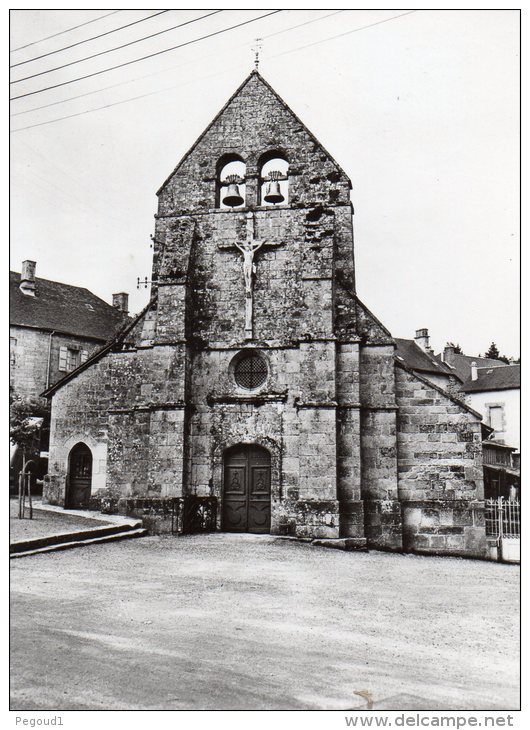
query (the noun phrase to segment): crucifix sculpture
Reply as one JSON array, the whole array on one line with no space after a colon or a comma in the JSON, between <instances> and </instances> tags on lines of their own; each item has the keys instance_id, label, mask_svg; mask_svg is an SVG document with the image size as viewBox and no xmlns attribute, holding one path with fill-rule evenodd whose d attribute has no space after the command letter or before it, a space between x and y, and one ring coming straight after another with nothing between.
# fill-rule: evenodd
<instances>
[{"instance_id":1,"label":"crucifix sculpture","mask_svg":"<svg viewBox=\"0 0 530 730\"><path fill-rule=\"evenodd\" d=\"M225 249L236 247L243 255L243 272L245 287L245 339L253 339L253 289L254 277L257 270L254 261L255 254L261 247L265 246L269 247L281 245L281 243L275 243L264 240L255 239L254 234L254 214L250 211L247 215L246 230L246 240L242 243L235 242L232 244L219 244L219 248Z\"/></svg>"}]
</instances>

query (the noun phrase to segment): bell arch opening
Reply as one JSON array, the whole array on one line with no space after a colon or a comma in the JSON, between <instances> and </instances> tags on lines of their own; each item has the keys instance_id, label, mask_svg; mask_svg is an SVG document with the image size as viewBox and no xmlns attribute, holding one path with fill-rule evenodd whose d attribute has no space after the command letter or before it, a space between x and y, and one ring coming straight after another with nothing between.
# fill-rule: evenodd
<instances>
[{"instance_id":1,"label":"bell arch opening","mask_svg":"<svg viewBox=\"0 0 530 730\"><path fill-rule=\"evenodd\" d=\"M270 152L262 156L259 166L259 205L273 207L280 204L287 204L289 197L289 163L286 157L282 154L278 152Z\"/></svg>"},{"instance_id":2,"label":"bell arch opening","mask_svg":"<svg viewBox=\"0 0 530 730\"><path fill-rule=\"evenodd\" d=\"M219 161L217 166L216 187L216 208L227 209L240 208L244 207L246 199L246 165L242 158L234 154L223 156Z\"/></svg>"}]
</instances>

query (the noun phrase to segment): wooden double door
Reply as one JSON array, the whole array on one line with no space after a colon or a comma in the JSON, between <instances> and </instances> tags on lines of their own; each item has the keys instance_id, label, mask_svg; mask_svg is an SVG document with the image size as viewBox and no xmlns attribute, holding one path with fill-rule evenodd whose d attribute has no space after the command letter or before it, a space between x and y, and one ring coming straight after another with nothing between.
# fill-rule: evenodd
<instances>
[{"instance_id":1,"label":"wooden double door","mask_svg":"<svg viewBox=\"0 0 530 730\"><path fill-rule=\"evenodd\" d=\"M224 468L223 510L222 529L226 531L258 533L270 533L271 494L271 476L270 455L268 451L262 447L251 445L241 445L230 449L225 453Z\"/></svg>"}]
</instances>

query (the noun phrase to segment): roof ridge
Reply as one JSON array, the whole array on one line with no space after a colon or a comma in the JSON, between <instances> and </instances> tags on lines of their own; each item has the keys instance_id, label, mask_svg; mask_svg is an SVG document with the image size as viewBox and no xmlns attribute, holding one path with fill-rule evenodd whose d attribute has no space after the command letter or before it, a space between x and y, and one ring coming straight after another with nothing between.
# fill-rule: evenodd
<instances>
[{"instance_id":1,"label":"roof ridge","mask_svg":"<svg viewBox=\"0 0 530 730\"><path fill-rule=\"evenodd\" d=\"M43 277L35 276L35 280L36 282L40 281L47 282L52 284L56 284L70 288L86 291L98 298L109 306L111 307L113 306L86 287L59 281L55 279L50 279ZM14 274L18 276L22 276L20 272L10 270L10 274Z\"/></svg>"}]
</instances>

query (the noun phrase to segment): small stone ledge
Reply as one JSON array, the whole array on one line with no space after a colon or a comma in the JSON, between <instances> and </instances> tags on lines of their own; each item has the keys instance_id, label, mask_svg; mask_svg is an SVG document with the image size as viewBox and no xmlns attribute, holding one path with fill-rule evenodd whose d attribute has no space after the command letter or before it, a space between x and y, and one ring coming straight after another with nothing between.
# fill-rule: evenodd
<instances>
[{"instance_id":1,"label":"small stone ledge","mask_svg":"<svg viewBox=\"0 0 530 730\"><path fill-rule=\"evenodd\" d=\"M296 409L335 409L339 407L336 401L312 401L300 402L295 399L295 405Z\"/></svg>"},{"instance_id":2,"label":"small stone ledge","mask_svg":"<svg viewBox=\"0 0 530 730\"><path fill-rule=\"evenodd\" d=\"M347 551L359 551L368 552L366 545L366 538L324 538L322 539L315 539L311 541L311 545L316 546L342 550Z\"/></svg>"},{"instance_id":3,"label":"small stone ledge","mask_svg":"<svg viewBox=\"0 0 530 730\"><path fill-rule=\"evenodd\" d=\"M288 395L286 391L281 393L276 393L249 395L213 395L211 394L207 396L207 402L209 405L216 404L246 404L261 405L278 402L286 402Z\"/></svg>"},{"instance_id":4,"label":"small stone ledge","mask_svg":"<svg viewBox=\"0 0 530 730\"><path fill-rule=\"evenodd\" d=\"M154 403L137 404L128 408L112 408L108 410L108 413L112 415L139 412L144 412L168 410L183 410L187 405L182 401L178 401L176 402Z\"/></svg>"}]
</instances>

